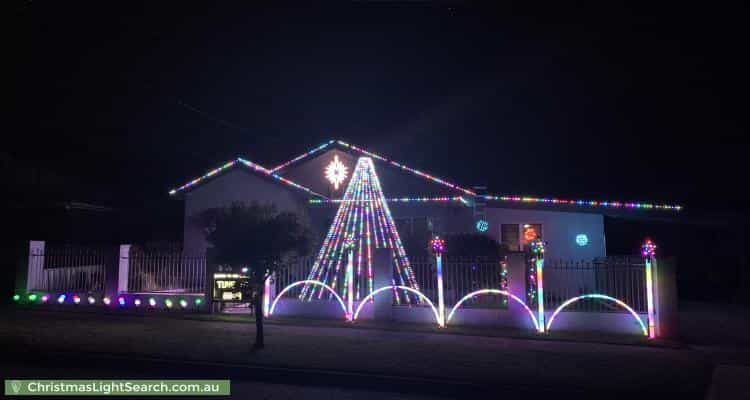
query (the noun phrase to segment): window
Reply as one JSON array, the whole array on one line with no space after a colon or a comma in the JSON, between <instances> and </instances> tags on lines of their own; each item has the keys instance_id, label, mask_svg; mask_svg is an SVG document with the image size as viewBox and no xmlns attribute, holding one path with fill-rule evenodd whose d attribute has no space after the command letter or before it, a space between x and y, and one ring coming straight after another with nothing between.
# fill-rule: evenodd
<instances>
[{"instance_id":1,"label":"window","mask_svg":"<svg viewBox=\"0 0 750 400\"><path fill-rule=\"evenodd\" d=\"M501 224L501 244L510 251L523 251L529 243L538 237L542 237L542 224Z\"/></svg>"}]
</instances>

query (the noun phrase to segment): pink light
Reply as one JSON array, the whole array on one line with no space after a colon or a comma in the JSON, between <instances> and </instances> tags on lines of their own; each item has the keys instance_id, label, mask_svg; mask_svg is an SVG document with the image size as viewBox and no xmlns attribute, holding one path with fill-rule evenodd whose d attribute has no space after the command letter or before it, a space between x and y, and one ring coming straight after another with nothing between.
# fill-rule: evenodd
<instances>
[{"instance_id":1,"label":"pink light","mask_svg":"<svg viewBox=\"0 0 750 400\"><path fill-rule=\"evenodd\" d=\"M321 286L333 294L341 306L343 311L346 317L347 311L346 306L340 296L331 287L320 281L316 280L301 280L303 281L298 281L291 284L286 287L277 295L272 304L268 315L272 315L275 309L276 305L278 301L286 292L294 287L301 285L317 285Z\"/></svg>"},{"instance_id":2,"label":"pink light","mask_svg":"<svg viewBox=\"0 0 750 400\"><path fill-rule=\"evenodd\" d=\"M406 286L391 285L382 287L374 291L364 298L359 304L354 315L354 320L356 320L361 310L367 302L368 300L372 298L377 294L383 291L388 290L400 289L403 290L408 291L417 295L421 298L426 301L431 308L436 319L436 322L440 325L442 322L437 310L432 302L423 294L417 290Z\"/></svg>"}]
</instances>

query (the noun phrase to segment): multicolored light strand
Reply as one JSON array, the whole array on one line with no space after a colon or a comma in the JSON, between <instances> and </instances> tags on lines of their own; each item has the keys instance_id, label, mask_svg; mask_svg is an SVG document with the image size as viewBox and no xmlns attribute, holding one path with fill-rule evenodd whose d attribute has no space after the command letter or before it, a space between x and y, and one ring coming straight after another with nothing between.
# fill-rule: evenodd
<instances>
[{"instance_id":1,"label":"multicolored light strand","mask_svg":"<svg viewBox=\"0 0 750 400\"><path fill-rule=\"evenodd\" d=\"M388 198L383 200L390 203L414 203L437 202L459 202L466 203L466 200L460 196L448 197L443 196L439 197L412 197ZM354 201L356 200L334 199L310 199L309 204L336 204L349 201ZM364 202L368 200L360 200Z\"/></svg>"},{"instance_id":2,"label":"multicolored light strand","mask_svg":"<svg viewBox=\"0 0 750 400\"><path fill-rule=\"evenodd\" d=\"M290 165L310 156L326 148L331 144L335 143L335 140L331 140L316 147L298 156L275 167L270 170L271 173L276 172L280 170L289 166Z\"/></svg>"},{"instance_id":3,"label":"multicolored light strand","mask_svg":"<svg viewBox=\"0 0 750 400\"><path fill-rule=\"evenodd\" d=\"M212 170L201 176L179 187L169 191L169 195L173 195L193 187L214 176L228 169L234 167L238 162L257 172L263 174L279 181L287 185L304 191L310 194L321 198L326 199L327 197L315 192L308 188L285 178L253 162L238 157L217 168Z\"/></svg>"},{"instance_id":4,"label":"multicolored light strand","mask_svg":"<svg viewBox=\"0 0 750 400\"><path fill-rule=\"evenodd\" d=\"M346 268L341 266L346 262L346 238L359 237L353 253L353 263L356 259L356 275L354 279L358 283L354 290L354 298L359 299L362 295L361 281L367 281L366 294L373 291L372 254L373 248L391 248L395 252L393 281L395 286L406 286L418 289L418 285L394 222L389 207L385 201L381 186L371 158L362 156L358 161L330 228L307 279L319 281L331 286L334 291L339 290L338 282L346 280ZM305 285L299 298L310 300L314 297L322 298L324 292L322 288ZM402 296L396 296L396 301L411 303L412 299L405 290ZM342 297L346 297L348 285L342 285Z\"/></svg>"},{"instance_id":5,"label":"multicolored light strand","mask_svg":"<svg viewBox=\"0 0 750 400\"><path fill-rule=\"evenodd\" d=\"M518 203L537 203L561 205L567 205L591 207L614 208L636 209L649 210L659 210L680 211L684 208L679 205L656 204L637 202L605 201L581 200L570 200L555 198L544 198L524 196L502 196L486 195L481 197L489 201L498 201Z\"/></svg>"},{"instance_id":6,"label":"multicolored light strand","mask_svg":"<svg viewBox=\"0 0 750 400\"><path fill-rule=\"evenodd\" d=\"M544 332L544 326L545 319L543 283L543 268L544 262L545 242L538 237L529 243L529 247L534 257L536 273L536 293L538 310L537 315L538 326L540 334Z\"/></svg>"},{"instance_id":7,"label":"multicolored light strand","mask_svg":"<svg viewBox=\"0 0 750 400\"><path fill-rule=\"evenodd\" d=\"M644 259L646 280L647 302L648 330L648 336L652 339L656 337L656 326L654 304L654 296L653 271L652 264L655 258L656 245L648 238L642 246L641 254Z\"/></svg>"},{"instance_id":8,"label":"multicolored light strand","mask_svg":"<svg viewBox=\"0 0 750 400\"><path fill-rule=\"evenodd\" d=\"M365 150L358 147L339 140L338 144L361 153L367 156L380 160L398 168L408 171L418 176L425 178L434 182L465 193L466 194L474 196L476 193L473 191L462 187L426 173L409 167L392 160L390 160L382 156Z\"/></svg>"},{"instance_id":9,"label":"multicolored light strand","mask_svg":"<svg viewBox=\"0 0 750 400\"><path fill-rule=\"evenodd\" d=\"M446 324L450 322L454 314L464 302L477 296L485 294L497 294L512 298L515 301L521 305L527 312L534 325L535 329L540 332L543 332L534 314L524 301L513 294L505 290L489 289L481 289L467 294L456 303L450 312L447 319Z\"/></svg>"}]
</instances>

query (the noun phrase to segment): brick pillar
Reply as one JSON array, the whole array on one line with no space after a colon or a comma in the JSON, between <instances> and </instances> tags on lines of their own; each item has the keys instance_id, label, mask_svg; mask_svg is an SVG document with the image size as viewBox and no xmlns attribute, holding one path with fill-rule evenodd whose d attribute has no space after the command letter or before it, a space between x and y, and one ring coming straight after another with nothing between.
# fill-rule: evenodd
<instances>
[{"instance_id":1,"label":"brick pillar","mask_svg":"<svg viewBox=\"0 0 750 400\"><path fill-rule=\"evenodd\" d=\"M120 245L119 250L118 276L117 287L118 288L117 293L126 293L128 290L129 268L129 253L131 245Z\"/></svg>"},{"instance_id":2,"label":"brick pillar","mask_svg":"<svg viewBox=\"0 0 750 400\"><path fill-rule=\"evenodd\" d=\"M508 255L508 287L507 291L516 296L523 301L527 301L526 297L527 293L526 290L526 255L523 253L513 253ZM523 305L510 298L508 300L508 310L511 316L511 320L514 326L521 329L535 329L534 325Z\"/></svg>"},{"instance_id":3,"label":"brick pillar","mask_svg":"<svg viewBox=\"0 0 750 400\"><path fill-rule=\"evenodd\" d=\"M17 289L21 290L25 287L26 291L39 290L43 290L47 288L42 287L44 280L45 241L30 241L29 244L28 262L26 266L26 270L24 274L19 274L19 278L17 281Z\"/></svg>"},{"instance_id":4,"label":"brick pillar","mask_svg":"<svg viewBox=\"0 0 750 400\"><path fill-rule=\"evenodd\" d=\"M655 304L656 334L657 338L673 338L677 336L677 323L678 319L677 312L677 306L678 300L677 296L676 267L674 258L655 260L653 268L655 293L654 300Z\"/></svg>"}]
</instances>

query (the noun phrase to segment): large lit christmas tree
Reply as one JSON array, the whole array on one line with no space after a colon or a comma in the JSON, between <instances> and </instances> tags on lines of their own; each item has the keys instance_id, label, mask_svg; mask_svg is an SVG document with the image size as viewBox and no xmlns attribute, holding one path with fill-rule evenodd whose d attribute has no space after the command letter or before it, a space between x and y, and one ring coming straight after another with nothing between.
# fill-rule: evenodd
<instances>
[{"instance_id":1,"label":"large lit christmas tree","mask_svg":"<svg viewBox=\"0 0 750 400\"><path fill-rule=\"evenodd\" d=\"M371 158L362 156L358 161L334 219L322 245L308 278L326 283L346 298L347 285L344 284L347 264L346 244L347 240L354 240L353 256L353 265L355 273L354 297L357 301L374 290L372 257L374 248L392 248L395 256L392 282L396 285L407 286L418 290L419 288L385 198ZM308 300L326 298L330 296L330 292L325 292L320 286L306 285L302 291L299 298ZM418 301L405 291L395 296L396 301L410 303Z\"/></svg>"}]
</instances>

